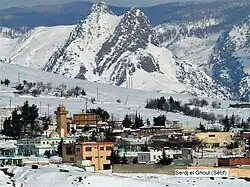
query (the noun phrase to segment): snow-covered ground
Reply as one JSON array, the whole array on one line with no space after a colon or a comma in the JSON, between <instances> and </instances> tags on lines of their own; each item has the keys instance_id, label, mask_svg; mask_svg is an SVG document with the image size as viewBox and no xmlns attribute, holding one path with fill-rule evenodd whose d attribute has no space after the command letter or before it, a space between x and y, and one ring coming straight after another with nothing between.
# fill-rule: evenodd
<instances>
[{"instance_id":1,"label":"snow-covered ground","mask_svg":"<svg viewBox=\"0 0 250 187\"><path fill-rule=\"evenodd\" d=\"M98 172L94 173L90 172L86 172L81 169L68 166L69 172L63 173L59 171L60 167L54 166L53 165L49 166L40 167L36 170L32 170L31 167L14 167L9 169L9 172L16 174L13 178L9 179L2 173L0 173L0 183L1 187L8 187L12 186L21 187L84 187L98 187L102 186L119 187L162 187L188 187L192 186L199 187L207 187L212 186L217 187L234 187L239 186L244 187L248 187L250 184L244 180L237 180L223 179L215 178L213 181L209 178L183 178L171 176L164 175L150 174L113 174L109 172Z\"/></svg>"},{"instance_id":2,"label":"snow-covered ground","mask_svg":"<svg viewBox=\"0 0 250 187\"><path fill-rule=\"evenodd\" d=\"M176 94L161 93L155 92L128 89L110 85L91 82L77 79L73 79L63 76L32 69L16 65L8 64L0 62L0 79L8 78L11 82L11 86L16 85L18 81L18 74L20 74L20 80L26 80L29 82L43 81L44 83L51 82L53 87L55 87L61 84L66 84L68 89L77 86L83 87L89 98L97 98L97 92L99 100L95 103L88 102L88 108L95 108L100 107L105 109L117 119L122 120L126 114L135 114L136 112L141 113L141 116L145 119L149 118L150 119L163 113L165 113L155 110L145 109L146 101L150 99L154 99L163 96L168 98L172 95L174 99L179 100L183 103L187 103L192 96ZM35 104L42 109L41 114L47 113L49 104L49 111L52 115L59 104L64 104L69 112L70 115L81 112L85 108L86 98L68 98L68 99L50 96L41 96L37 97L27 96L14 96L12 88L8 88L0 85L0 107L10 107L10 98L12 106L23 105L24 101L28 100L30 104ZM246 118L250 114L250 109L227 109L231 101L219 100L222 104L223 109L213 110L211 106L213 99L207 98L210 104L210 105L202 110L213 112L217 114L228 114L234 113ZM203 120L196 118L189 117L181 114L168 112L166 115L168 120L178 120L185 125L186 123L190 126L196 126ZM116 102L120 98L121 103Z\"/></svg>"}]
</instances>

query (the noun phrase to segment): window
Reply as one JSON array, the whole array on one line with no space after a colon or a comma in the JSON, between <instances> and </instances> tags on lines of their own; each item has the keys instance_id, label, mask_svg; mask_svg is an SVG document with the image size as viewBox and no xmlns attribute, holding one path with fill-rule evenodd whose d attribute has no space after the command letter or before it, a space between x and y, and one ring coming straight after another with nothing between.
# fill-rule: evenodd
<instances>
[{"instance_id":1,"label":"window","mask_svg":"<svg viewBox=\"0 0 250 187\"><path fill-rule=\"evenodd\" d=\"M153 155L153 159L156 159L156 155Z\"/></svg>"},{"instance_id":2,"label":"window","mask_svg":"<svg viewBox=\"0 0 250 187\"><path fill-rule=\"evenodd\" d=\"M66 154L68 155L72 155L73 153L71 149L71 147L67 147L66 150Z\"/></svg>"},{"instance_id":3,"label":"window","mask_svg":"<svg viewBox=\"0 0 250 187\"><path fill-rule=\"evenodd\" d=\"M86 160L88 160L92 161L92 157L86 157Z\"/></svg>"},{"instance_id":4,"label":"window","mask_svg":"<svg viewBox=\"0 0 250 187\"><path fill-rule=\"evenodd\" d=\"M103 158L103 156L100 156L100 158Z\"/></svg>"},{"instance_id":5,"label":"window","mask_svg":"<svg viewBox=\"0 0 250 187\"><path fill-rule=\"evenodd\" d=\"M85 151L92 151L92 147L87 147L86 146Z\"/></svg>"},{"instance_id":6,"label":"window","mask_svg":"<svg viewBox=\"0 0 250 187\"><path fill-rule=\"evenodd\" d=\"M215 137L215 135L209 135L209 137Z\"/></svg>"},{"instance_id":7,"label":"window","mask_svg":"<svg viewBox=\"0 0 250 187\"><path fill-rule=\"evenodd\" d=\"M95 156L95 158L98 158L98 156Z\"/></svg>"},{"instance_id":8,"label":"window","mask_svg":"<svg viewBox=\"0 0 250 187\"><path fill-rule=\"evenodd\" d=\"M74 158L72 157L70 157L70 162L74 162Z\"/></svg>"},{"instance_id":9,"label":"window","mask_svg":"<svg viewBox=\"0 0 250 187\"><path fill-rule=\"evenodd\" d=\"M100 147L100 150L104 150L104 147Z\"/></svg>"},{"instance_id":10,"label":"window","mask_svg":"<svg viewBox=\"0 0 250 187\"><path fill-rule=\"evenodd\" d=\"M80 152L80 148L77 148L76 151L79 152Z\"/></svg>"},{"instance_id":11,"label":"window","mask_svg":"<svg viewBox=\"0 0 250 187\"><path fill-rule=\"evenodd\" d=\"M42 143L45 144L45 142Z\"/></svg>"},{"instance_id":12,"label":"window","mask_svg":"<svg viewBox=\"0 0 250 187\"><path fill-rule=\"evenodd\" d=\"M111 156L106 156L106 160L110 160L111 158Z\"/></svg>"},{"instance_id":13,"label":"window","mask_svg":"<svg viewBox=\"0 0 250 187\"><path fill-rule=\"evenodd\" d=\"M112 146L108 146L107 145L106 150L112 150Z\"/></svg>"}]
</instances>

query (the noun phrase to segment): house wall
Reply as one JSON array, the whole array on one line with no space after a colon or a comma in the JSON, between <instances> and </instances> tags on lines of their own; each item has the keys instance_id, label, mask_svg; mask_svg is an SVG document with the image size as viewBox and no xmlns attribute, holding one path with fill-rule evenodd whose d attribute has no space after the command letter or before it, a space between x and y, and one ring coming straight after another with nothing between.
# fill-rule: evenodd
<instances>
[{"instance_id":1,"label":"house wall","mask_svg":"<svg viewBox=\"0 0 250 187\"><path fill-rule=\"evenodd\" d=\"M110 165L110 159L111 151L114 146L114 144L110 142L95 142L91 143L85 143L81 144L81 147L76 147L81 149L76 150L76 154L80 154L82 157L82 159L90 160L95 167L96 170L102 170L106 169L104 167L105 164Z\"/></svg>"},{"instance_id":2,"label":"house wall","mask_svg":"<svg viewBox=\"0 0 250 187\"><path fill-rule=\"evenodd\" d=\"M234 133L230 132L210 132L206 133L196 133L195 136L199 139L203 141L207 146L208 147L216 147L218 145L220 147L224 147L232 142L232 139L234 135Z\"/></svg>"},{"instance_id":3,"label":"house wall","mask_svg":"<svg viewBox=\"0 0 250 187\"><path fill-rule=\"evenodd\" d=\"M17 143L18 150L18 154L21 155L25 154L25 152L32 152L32 154L39 156L43 156L45 151L47 150L51 152L55 152L56 147L59 143L61 140L61 138L35 138L33 139L26 139L18 140ZM71 143L75 142L75 139L73 138L65 138L63 139L64 143Z\"/></svg>"},{"instance_id":4,"label":"house wall","mask_svg":"<svg viewBox=\"0 0 250 187\"><path fill-rule=\"evenodd\" d=\"M110 159L111 151L115 145L111 142L83 142L85 143L69 144L63 144L63 162L66 163L71 163L76 162L82 160L87 160L91 161L91 163L95 168L95 170L102 170L107 169L104 167L110 167Z\"/></svg>"},{"instance_id":5,"label":"house wall","mask_svg":"<svg viewBox=\"0 0 250 187\"><path fill-rule=\"evenodd\" d=\"M69 144L63 144L62 147L62 162L65 163L74 163L76 162L75 151L75 144L71 143Z\"/></svg>"},{"instance_id":6,"label":"house wall","mask_svg":"<svg viewBox=\"0 0 250 187\"><path fill-rule=\"evenodd\" d=\"M238 158L236 157L234 158L218 158L218 165L221 166L230 166L245 165L250 165L250 157L241 157L243 158L239 157Z\"/></svg>"},{"instance_id":7,"label":"house wall","mask_svg":"<svg viewBox=\"0 0 250 187\"><path fill-rule=\"evenodd\" d=\"M112 166L112 169L114 173L150 173L159 174L174 175L175 171L175 169L185 169L188 167L184 166L177 166L173 165L167 166L163 166L152 164L131 164L125 165L120 164Z\"/></svg>"},{"instance_id":8,"label":"house wall","mask_svg":"<svg viewBox=\"0 0 250 187\"><path fill-rule=\"evenodd\" d=\"M138 152L138 154L137 152L138 156L137 160L138 158L138 163L140 164L144 164L150 162L151 161L150 156L150 152Z\"/></svg>"},{"instance_id":9,"label":"house wall","mask_svg":"<svg viewBox=\"0 0 250 187\"><path fill-rule=\"evenodd\" d=\"M73 124L80 125L93 125L97 124L97 122L101 121L101 119L99 115L87 113L83 113L81 114L73 114Z\"/></svg>"}]
</instances>

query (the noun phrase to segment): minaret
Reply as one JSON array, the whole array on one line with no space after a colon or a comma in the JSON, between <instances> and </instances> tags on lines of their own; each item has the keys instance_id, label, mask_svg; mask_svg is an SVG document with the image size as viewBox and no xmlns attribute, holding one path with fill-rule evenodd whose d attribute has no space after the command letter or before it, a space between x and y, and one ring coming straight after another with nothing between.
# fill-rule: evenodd
<instances>
[{"instance_id":1,"label":"minaret","mask_svg":"<svg viewBox=\"0 0 250 187\"><path fill-rule=\"evenodd\" d=\"M63 105L59 105L59 107L57 107L57 111L55 111L57 122L57 132L61 138L66 137L67 137L67 117L68 111L66 111L64 106Z\"/></svg>"}]
</instances>

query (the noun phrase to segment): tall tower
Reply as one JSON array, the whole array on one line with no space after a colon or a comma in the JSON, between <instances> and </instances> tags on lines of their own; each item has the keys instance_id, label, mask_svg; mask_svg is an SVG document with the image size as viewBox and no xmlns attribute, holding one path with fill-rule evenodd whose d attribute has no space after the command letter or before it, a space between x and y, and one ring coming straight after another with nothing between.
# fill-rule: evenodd
<instances>
[{"instance_id":1,"label":"tall tower","mask_svg":"<svg viewBox=\"0 0 250 187\"><path fill-rule=\"evenodd\" d=\"M67 137L67 117L68 111L66 111L64 106L63 105L59 105L59 107L57 107L57 111L55 111L57 122L57 131L59 135L61 138L66 137Z\"/></svg>"}]
</instances>

